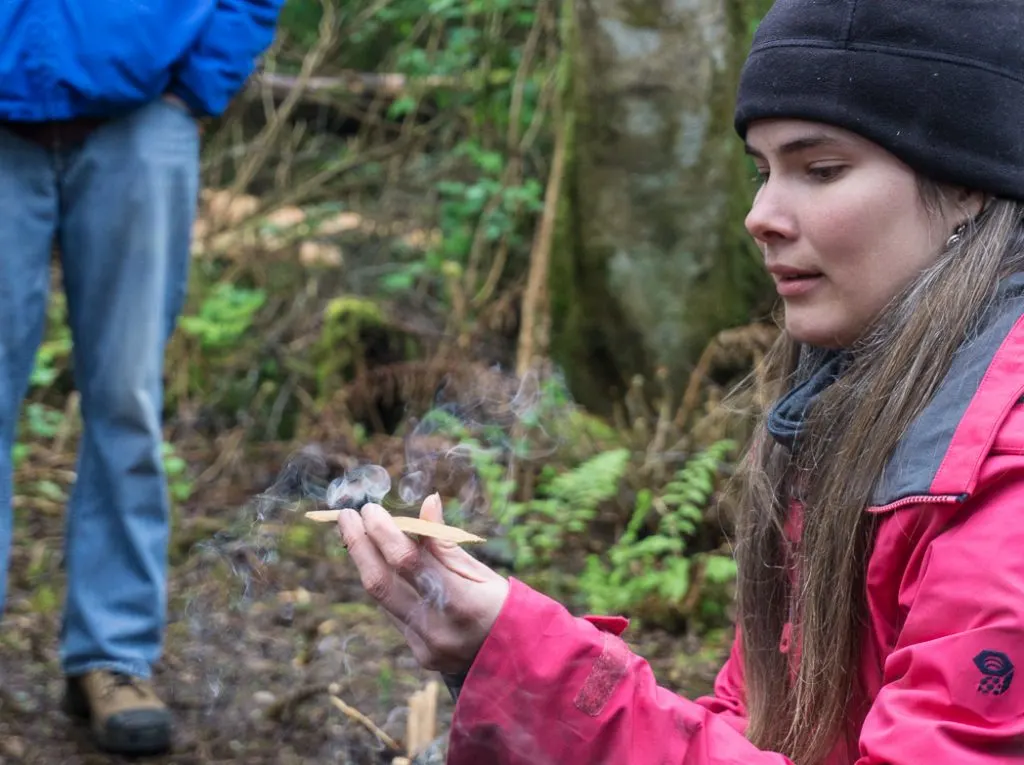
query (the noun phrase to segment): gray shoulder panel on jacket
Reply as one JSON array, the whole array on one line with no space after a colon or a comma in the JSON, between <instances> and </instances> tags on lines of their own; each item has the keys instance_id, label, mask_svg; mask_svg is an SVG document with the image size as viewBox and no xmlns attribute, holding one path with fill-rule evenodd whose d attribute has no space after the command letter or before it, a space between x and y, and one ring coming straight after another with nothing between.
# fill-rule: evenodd
<instances>
[{"instance_id":1,"label":"gray shoulder panel on jacket","mask_svg":"<svg viewBox=\"0 0 1024 765\"><path fill-rule=\"evenodd\" d=\"M927 495L960 423L994 356L1012 328L1024 313L1024 273L1014 275L1003 282L989 315L975 337L966 342L958 352L948 373L932 400L911 424L880 477L872 497L872 505L876 507L887 505L906 497Z\"/></svg>"}]
</instances>

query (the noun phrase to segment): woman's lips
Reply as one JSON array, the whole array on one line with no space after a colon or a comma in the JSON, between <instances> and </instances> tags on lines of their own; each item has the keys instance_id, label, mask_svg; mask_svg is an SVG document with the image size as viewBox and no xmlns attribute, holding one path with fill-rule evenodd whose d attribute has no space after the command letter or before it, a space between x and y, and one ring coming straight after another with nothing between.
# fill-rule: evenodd
<instances>
[{"instance_id":1,"label":"woman's lips","mask_svg":"<svg viewBox=\"0 0 1024 765\"><path fill-rule=\"evenodd\" d=\"M774 279L778 294L783 297L794 297L804 295L811 291L820 285L824 278L822 273L813 269L803 268L777 262L767 265L767 269Z\"/></svg>"},{"instance_id":2,"label":"woman's lips","mask_svg":"<svg viewBox=\"0 0 1024 765\"><path fill-rule=\"evenodd\" d=\"M774 278L778 294L782 297L795 297L805 295L820 285L823 281L824 277L820 274L810 274L786 276L781 276L774 273Z\"/></svg>"}]
</instances>

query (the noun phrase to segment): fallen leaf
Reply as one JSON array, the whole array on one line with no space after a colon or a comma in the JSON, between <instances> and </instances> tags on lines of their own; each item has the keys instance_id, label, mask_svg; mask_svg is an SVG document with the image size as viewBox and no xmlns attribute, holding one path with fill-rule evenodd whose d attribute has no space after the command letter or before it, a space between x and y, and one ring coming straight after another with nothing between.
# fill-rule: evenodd
<instances>
[{"instance_id":1,"label":"fallen leaf","mask_svg":"<svg viewBox=\"0 0 1024 765\"><path fill-rule=\"evenodd\" d=\"M335 245L318 243L311 241L303 241L299 248L299 260L305 267L320 266L338 267L342 265L343 257L341 249Z\"/></svg>"},{"instance_id":2,"label":"fallen leaf","mask_svg":"<svg viewBox=\"0 0 1024 765\"><path fill-rule=\"evenodd\" d=\"M351 212L341 212L318 223L315 228L318 234L326 236L342 233L360 228L363 222L363 217L357 213Z\"/></svg>"},{"instance_id":3,"label":"fallen leaf","mask_svg":"<svg viewBox=\"0 0 1024 765\"><path fill-rule=\"evenodd\" d=\"M266 223L281 228L293 227L302 223L306 220L306 214L301 208L294 206L286 206L274 210L268 214L265 218Z\"/></svg>"}]
</instances>

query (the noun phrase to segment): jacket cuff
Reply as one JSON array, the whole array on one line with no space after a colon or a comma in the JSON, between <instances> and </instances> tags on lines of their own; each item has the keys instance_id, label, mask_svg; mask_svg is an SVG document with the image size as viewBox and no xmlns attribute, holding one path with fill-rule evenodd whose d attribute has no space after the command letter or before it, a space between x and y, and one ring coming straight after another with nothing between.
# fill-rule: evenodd
<instances>
[{"instance_id":1,"label":"jacket cuff","mask_svg":"<svg viewBox=\"0 0 1024 765\"><path fill-rule=\"evenodd\" d=\"M468 672L458 697L452 723L451 751L457 751L461 758L452 762L476 762L495 755L505 745L495 743L508 735L549 736L546 746L554 750L569 751L575 736L568 727L549 728L551 717L565 693L585 704L584 677L602 654L607 636L593 624L574 616L561 604L511 577L509 594L497 619ZM550 695L552 687L562 688L559 700Z\"/></svg>"},{"instance_id":2,"label":"jacket cuff","mask_svg":"<svg viewBox=\"0 0 1024 765\"><path fill-rule=\"evenodd\" d=\"M441 673L442 680L447 688L453 701L457 703L462 688L465 683L468 673L464 672L455 674Z\"/></svg>"}]
</instances>

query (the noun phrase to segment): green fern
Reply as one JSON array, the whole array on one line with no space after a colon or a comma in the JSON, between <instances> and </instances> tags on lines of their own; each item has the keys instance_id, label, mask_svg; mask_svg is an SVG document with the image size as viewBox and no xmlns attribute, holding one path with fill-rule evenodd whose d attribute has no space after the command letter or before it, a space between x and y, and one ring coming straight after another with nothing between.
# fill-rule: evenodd
<instances>
[{"instance_id":1,"label":"green fern","mask_svg":"<svg viewBox=\"0 0 1024 765\"><path fill-rule=\"evenodd\" d=\"M598 505L616 494L629 460L629 451L623 448L603 452L584 462L572 470L555 477L547 487L547 491L552 497L572 504L591 513L595 512Z\"/></svg>"},{"instance_id":2,"label":"green fern","mask_svg":"<svg viewBox=\"0 0 1024 765\"><path fill-rule=\"evenodd\" d=\"M622 535L604 556L589 555L579 583L590 610L597 612L624 612L655 600L669 610L679 606L689 594L694 557L687 555L687 541L703 520L704 510L714 493L722 461L735 447L734 441L722 440L692 458L668 481L658 501L650 490L642 490L638 494L633 513ZM703 555L700 560L706 580L717 583L729 581L735 574L735 564L725 556ZM656 508L662 514L654 533L641 539L640 534L646 527L651 511Z\"/></svg>"},{"instance_id":3,"label":"green fern","mask_svg":"<svg viewBox=\"0 0 1024 765\"><path fill-rule=\"evenodd\" d=\"M501 521L509 526L509 536L514 546L517 565L525 568L548 564L570 535L583 535L596 515L599 506L617 495L622 479L629 464L630 452L626 449L612 449L598 454L566 472L542 474L535 498L527 502L508 504Z\"/></svg>"},{"instance_id":4,"label":"green fern","mask_svg":"<svg viewBox=\"0 0 1024 765\"><path fill-rule=\"evenodd\" d=\"M663 517L660 532L676 535L694 533L702 520L705 506L713 494L723 460L736 448L735 442L727 439L715 443L702 452L695 455L677 472L664 488L661 501L668 510Z\"/></svg>"}]
</instances>

